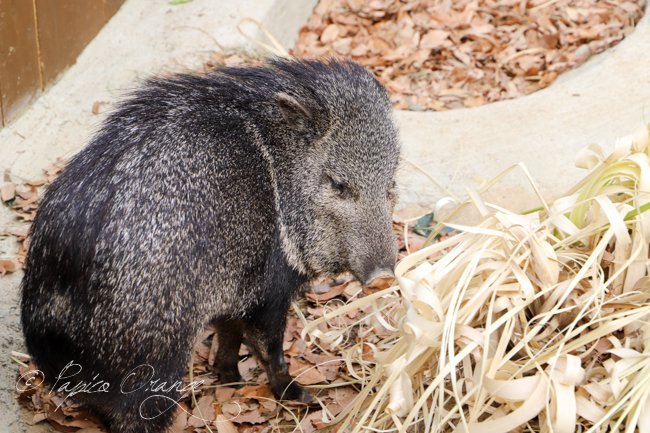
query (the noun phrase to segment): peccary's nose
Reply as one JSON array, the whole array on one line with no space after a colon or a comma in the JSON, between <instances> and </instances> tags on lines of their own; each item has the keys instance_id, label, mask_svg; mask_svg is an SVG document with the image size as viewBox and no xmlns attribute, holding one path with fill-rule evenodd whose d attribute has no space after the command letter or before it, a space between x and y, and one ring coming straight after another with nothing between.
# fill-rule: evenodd
<instances>
[{"instance_id":1,"label":"peccary's nose","mask_svg":"<svg viewBox=\"0 0 650 433\"><path fill-rule=\"evenodd\" d=\"M374 280L378 278L394 278L395 276L393 269L390 267L383 266L377 268L373 270L370 274L364 281L363 286L367 286L371 285Z\"/></svg>"}]
</instances>

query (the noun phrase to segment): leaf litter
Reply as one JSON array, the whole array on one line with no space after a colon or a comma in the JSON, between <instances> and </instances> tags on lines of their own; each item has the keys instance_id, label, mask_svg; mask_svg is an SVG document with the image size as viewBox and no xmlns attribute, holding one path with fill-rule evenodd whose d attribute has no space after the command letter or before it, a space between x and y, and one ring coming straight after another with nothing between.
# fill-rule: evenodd
<instances>
[{"instance_id":1,"label":"leaf litter","mask_svg":"<svg viewBox=\"0 0 650 433\"><path fill-rule=\"evenodd\" d=\"M390 91L396 109L422 111L472 107L503 100L517 98L547 87L562 73L577 67L593 55L612 47L633 32L635 25L644 14L645 0L610 1L604 0L320 0L313 13L300 31L300 37L292 54L298 57L336 55L349 57L369 67Z\"/></svg>"}]
</instances>

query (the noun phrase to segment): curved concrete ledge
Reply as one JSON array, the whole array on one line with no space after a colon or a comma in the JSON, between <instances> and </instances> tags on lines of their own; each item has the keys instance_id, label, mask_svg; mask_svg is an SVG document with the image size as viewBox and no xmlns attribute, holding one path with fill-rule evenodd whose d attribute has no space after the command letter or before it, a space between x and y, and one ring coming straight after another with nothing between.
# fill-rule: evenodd
<instances>
[{"instance_id":1,"label":"curved concrete ledge","mask_svg":"<svg viewBox=\"0 0 650 433\"><path fill-rule=\"evenodd\" d=\"M518 162L524 162L546 200L556 199L588 173L574 167L574 158L579 150L592 143L598 143L607 153L613 149L617 137L631 134L650 121L650 18L646 15L640 22L635 32L615 47L591 59L580 67L566 74L550 87L520 99L504 101L480 107L443 112L395 112L400 125L405 157L417 163L444 185L448 185L458 170L450 190L463 200L468 197L463 188L472 182L474 176L494 177ZM417 205L429 207L448 194L411 165L405 163L400 175L402 190L400 207ZM506 176L488 195L487 199L518 211L538 206L539 202L520 169Z\"/></svg>"}]
</instances>

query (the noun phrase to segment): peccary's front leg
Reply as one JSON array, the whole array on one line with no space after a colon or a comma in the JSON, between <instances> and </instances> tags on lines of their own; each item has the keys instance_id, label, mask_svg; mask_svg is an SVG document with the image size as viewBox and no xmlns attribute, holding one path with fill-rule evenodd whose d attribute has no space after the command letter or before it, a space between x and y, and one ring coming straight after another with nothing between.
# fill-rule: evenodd
<instances>
[{"instance_id":1,"label":"peccary's front leg","mask_svg":"<svg viewBox=\"0 0 650 433\"><path fill-rule=\"evenodd\" d=\"M265 370L274 393L281 400L290 400L308 403L312 401L311 395L290 378L288 367L285 362L282 344L284 331L286 323L286 319L282 315L282 320L270 320L277 323L268 323L263 320L259 320L247 327L245 331L246 339L254 353L255 356Z\"/></svg>"},{"instance_id":2,"label":"peccary's front leg","mask_svg":"<svg viewBox=\"0 0 650 433\"><path fill-rule=\"evenodd\" d=\"M215 325L217 331L218 349L215 361L215 366L219 374L221 384L241 382L242 379L238 369L239 351L243 338L243 331L241 321L236 321L216 320Z\"/></svg>"}]
</instances>

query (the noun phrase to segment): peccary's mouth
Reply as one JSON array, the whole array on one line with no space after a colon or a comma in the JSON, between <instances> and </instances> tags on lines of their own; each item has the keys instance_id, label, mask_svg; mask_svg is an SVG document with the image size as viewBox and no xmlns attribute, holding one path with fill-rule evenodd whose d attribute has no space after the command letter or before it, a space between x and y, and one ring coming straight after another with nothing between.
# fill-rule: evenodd
<instances>
[{"instance_id":1,"label":"peccary's mouth","mask_svg":"<svg viewBox=\"0 0 650 433\"><path fill-rule=\"evenodd\" d=\"M394 278L395 276L394 272L392 267L388 267L382 266L384 267L379 267L372 271L370 275L362 280L361 281L364 287L369 286L378 278Z\"/></svg>"},{"instance_id":2,"label":"peccary's mouth","mask_svg":"<svg viewBox=\"0 0 650 433\"><path fill-rule=\"evenodd\" d=\"M370 286L379 279L386 278L395 278L393 267L387 266L382 266L376 268L366 277L355 272L344 270L336 272L326 272L315 276L310 279L310 284L316 284L323 281L327 278L330 278L335 280L343 278L343 279L348 280L354 278L360 282L365 287Z\"/></svg>"}]
</instances>

